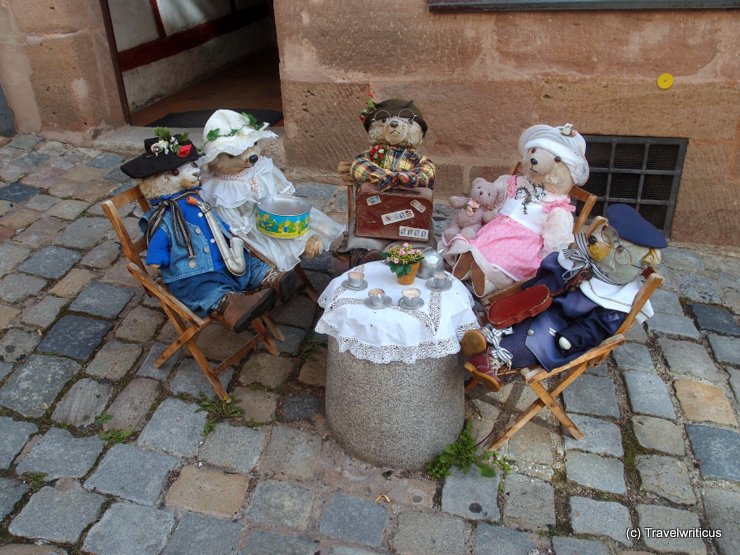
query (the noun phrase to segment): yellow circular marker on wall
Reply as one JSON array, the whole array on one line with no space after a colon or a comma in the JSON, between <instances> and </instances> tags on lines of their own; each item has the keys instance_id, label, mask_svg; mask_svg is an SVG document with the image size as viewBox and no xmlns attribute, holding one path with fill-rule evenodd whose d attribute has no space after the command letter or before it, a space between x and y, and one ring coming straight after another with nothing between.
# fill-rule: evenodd
<instances>
[{"instance_id":1,"label":"yellow circular marker on wall","mask_svg":"<svg viewBox=\"0 0 740 555\"><path fill-rule=\"evenodd\" d=\"M657 79L657 85L660 89L665 90L669 89L673 84L674 79L672 74L668 73L662 73Z\"/></svg>"}]
</instances>

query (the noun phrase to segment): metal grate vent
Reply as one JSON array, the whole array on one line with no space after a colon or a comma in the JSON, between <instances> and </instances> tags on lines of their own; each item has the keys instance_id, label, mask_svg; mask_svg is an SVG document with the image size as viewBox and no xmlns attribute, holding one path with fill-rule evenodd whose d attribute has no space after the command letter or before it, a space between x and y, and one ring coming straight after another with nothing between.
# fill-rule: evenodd
<instances>
[{"instance_id":1,"label":"metal grate vent","mask_svg":"<svg viewBox=\"0 0 740 555\"><path fill-rule=\"evenodd\" d=\"M587 143L587 158L590 168L590 176L584 188L596 196L598 200L592 212L593 215L605 215L605 208L612 203L623 203L635 207L641 215L669 235L672 221L684 159L688 141L684 139L584 135Z\"/></svg>"}]
</instances>

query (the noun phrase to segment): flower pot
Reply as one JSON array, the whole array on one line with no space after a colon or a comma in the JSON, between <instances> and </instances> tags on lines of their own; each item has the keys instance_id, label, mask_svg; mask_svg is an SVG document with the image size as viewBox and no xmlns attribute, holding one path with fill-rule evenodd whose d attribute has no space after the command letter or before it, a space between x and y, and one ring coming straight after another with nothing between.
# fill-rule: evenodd
<instances>
[{"instance_id":1,"label":"flower pot","mask_svg":"<svg viewBox=\"0 0 740 555\"><path fill-rule=\"evenodd\" d=\"M402 285L409 285L413 284L415 278L420 266L420 262L417 262L409 266L409 271L405 275L397 277L398 283Z\"/></svg>"}]
</instances>

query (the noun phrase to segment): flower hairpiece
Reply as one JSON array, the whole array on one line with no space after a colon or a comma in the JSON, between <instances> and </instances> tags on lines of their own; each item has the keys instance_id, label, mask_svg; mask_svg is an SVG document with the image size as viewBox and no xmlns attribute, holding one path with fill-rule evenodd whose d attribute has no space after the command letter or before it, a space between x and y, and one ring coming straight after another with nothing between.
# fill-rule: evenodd
<instances>
[{"instance_id":1,"label":"flower hairpiece","mask_svg":"<svg viewBox=\"0 0 740 555\"><path fill-rule=\"evenodd\" d=\"M170 130L165 127L155 127L153 134L160 140L150 146L151 153L157 156L160 154L168 154L173 153L182 158L188 156L192 149L192 144L187 144L189 140L187 133L177 136L173 136Z\"/></svg>"},{"instance_id":2,"label":"flower hairpiece","mask_svg":"<svg viewBox=\"0 0 740 555\"><path fill-rule=\"evenodd\" d=\"M221 133L220 128L214 128L208 132L206 138L209 143L221 137L231 137L241 133L246 128L250 128L259 131L263 130L270 124L266 123L261 123L253 116L245 112L240 113L246 119L246 124L239 128L233 128L227 133Z\"/></svg>"},{"instance_id":3,"label":"flower hairpiece","mask_svg":"<svg viewBox=\"0 0 740 555\"><path fill-rule=\"evenodd\" d=\"M363 109L360 114L360 119L363 123L368 115L375 111L377 108L377 104L371 94L371 96L367 100L366 105Z\"/></svg>"},{"instance_id":4,"label":"flower hairpiece","mask_svg":"<svg viewBox=\"0 0 740 555\"><path fill-rule=\"evenodd\" d=\"M570 136L575 135L578 133L577 132L574 128L573 124L567 123L562 126L562 127L560 131L561 134L565 136Z\"/></svg>"}]
</instances>

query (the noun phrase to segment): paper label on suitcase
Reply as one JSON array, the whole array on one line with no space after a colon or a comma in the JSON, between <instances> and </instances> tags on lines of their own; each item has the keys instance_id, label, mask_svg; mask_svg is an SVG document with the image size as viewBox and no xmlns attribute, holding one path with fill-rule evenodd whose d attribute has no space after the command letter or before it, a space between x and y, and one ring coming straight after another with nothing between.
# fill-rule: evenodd
<instances>
[{"instance_id":1,"label":"paper label on suitcase","mask_svg":"<svg viewBox=\"0 0 740 555\"><path fill-rule=\"evenodd\" d=\"M372 206L380 203L381 201L380 197L376 195L375 196L371 196L366 199L366 202L368 206Z\"/></svg>"},{"instance_id":2,"label":"paper label on suitcase","mask_svg":"<svg viewBox=\"0 0 740 555\"><path fill-rule=\"evenodd\" d=\"M412 200L410 203L413 208L414 208L421 213L423 213L426 211L426 207L420 202L417 200Z\"/></svg>"},{"instance_id":3,"label":"paper label on suitcase","mask_svg":"<svg viewBox=\"0 0 740 555\"><path fill-rule=\"evenodd\" d=\"M414 213L411 209L406 209L380 215L384 226L387 225L399 222L405 220L414 218Z\"/></svg>"},{"instance_id":4,"label":"paper label on suitcase","mask_svg":"<svg viewBox=\"0 0 740 555\"><path fill-rule=\"evenodd\" d=\"M419 239L424 241L428 240L428 235L429 233L428 229L416 228L404 226L400 226L398 232L399 236L406 238Z\"/></svg>"}]
</instances>

